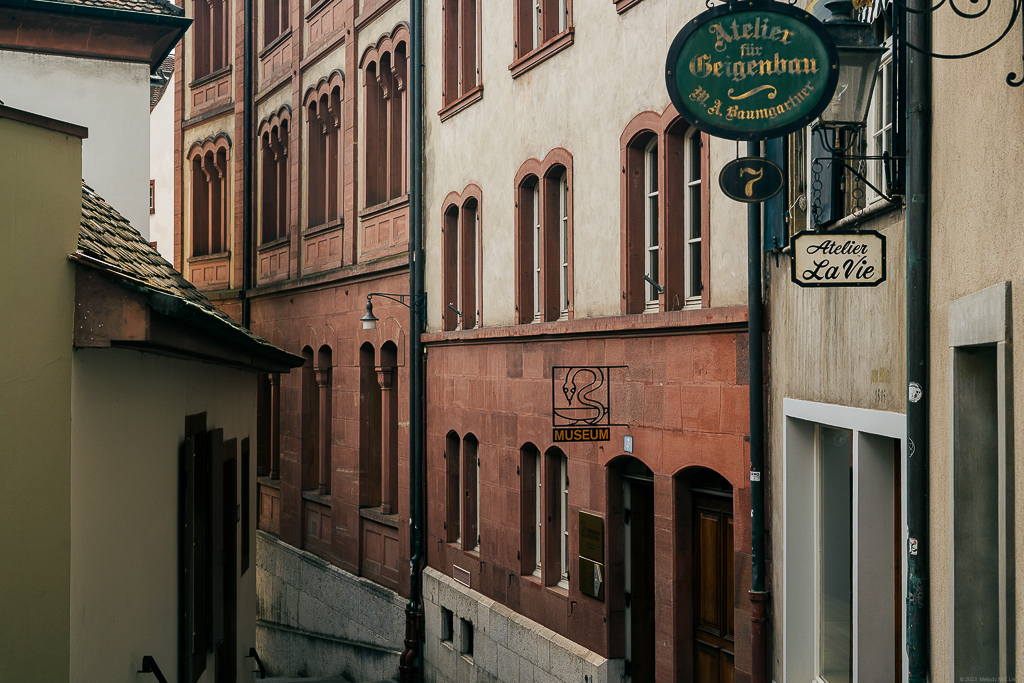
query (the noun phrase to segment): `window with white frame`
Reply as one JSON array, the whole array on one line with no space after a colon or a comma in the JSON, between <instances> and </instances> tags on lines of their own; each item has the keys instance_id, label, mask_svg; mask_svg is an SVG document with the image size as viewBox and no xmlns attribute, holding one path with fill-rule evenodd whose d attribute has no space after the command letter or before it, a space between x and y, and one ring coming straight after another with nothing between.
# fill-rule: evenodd
<instances>
[{"instance_id":1,"label":"window with white frame","mask_svg":"<svg viewBox=\"0 0 1024 683\"><path fill-rule=\"evenodd\" d=\"M857 680L898 680L903 666L899 644L905 643L902 616L906 581L898 548L906 542L901 501L905 415L895 413L784 399L783 527L786 541L782 559L784 592L781 606L785 644L780 677L824 683L851 683L857 670Z\"/></svg>"},{"instance_id":2,"label":"window with white frame","mask_svg":"<svg viewBox=\"0 0 1024 683\"><path fill-rule=\"evenodd\" d=\"M558 469L559 475L558 483L559 501L559 530L560 562L559 585L564 588L568 588L569 574L569 538L568 523L569 511L568 504L569 484L567 462L567 457L563 453L559 457Z\"/></svg>"},{"instance_id":3,"label":"window with white frame","mask_svg":"<svg viewBox=\"0 0 1024 683\"><path fill-rule=\"evenodd\" d=\"M569 295L569 254L568 231L568 193L567 172L563 171L558 180L559 214L559 294L559 319L564 320L568 318Z\"/></svg>"},{"instance_id":4,"label":"window with white frame","mask_svg":"<svg viewBox=\"0 0 1024 683\"><path fill-rule=\"evenodd\" d=\"M881 156L885 152L891 152L893 123L892 119L893 45L891 35L887 35L883 43L887 51L882 57L872 97L868 118L868 156ZM883 160L873 160L868 162L868 181L883 192L887 190ZM874 201L882 197L869 186L867 190L869 201Z\"/></svg>"},{"instance_id":5,"label":"window with white frame","mask_svg":"<svg viewBox=\"0 0 1024 683\"><path fill-rule=\"evenodd\" d=\"M533 237L533 305L534 311L533 322L540 322L542 318L540 287L541 283L541 242L542 238L540 216L540 186L539 182L532 187Z\"/></svg>"},{"instance_id":6,"label":"window with white frame","mask_svg":"<svg viewBox=\"0 0 1024 683\"><path fill-rule=\"evenodd\" d=\"M645 265L646 284L645 311L657 312L660 306L659 251L659 218L658 213L659 195L658 172L658 139L654 137L644 151L645 182L644 193L644 221L645 241L644 245Z\"/></svg>"},{"instance_id":7,"label":"window with white frame","mask_svg":"<svg viewBox=\"0 0 1024 683\"><path fill-rule=\"evenodd\" d=\"M702 289L702 232L701 173L702 141L698 131L692 130L686 138L686 179L688 211L685 212L685 232L686 236L685 259L685 270L686 274L685 289L686 306L700 306Z\"/></svg>"},{"instance_id":8,"label":"window with white frame","mask_svg":"<svg viewBox=\"0 0 1024 683\"><path fill-rule=\"evenodd\" d=\"M542 460L538 451L534 456L535 497L534 514L535 522L534 526L535 536L534 550L535 556L535 563L533 575L540 578L542 570L542 522L543 518L542 511L542 485L543 480L542 471Z\"/></svg>"}]
</instances>

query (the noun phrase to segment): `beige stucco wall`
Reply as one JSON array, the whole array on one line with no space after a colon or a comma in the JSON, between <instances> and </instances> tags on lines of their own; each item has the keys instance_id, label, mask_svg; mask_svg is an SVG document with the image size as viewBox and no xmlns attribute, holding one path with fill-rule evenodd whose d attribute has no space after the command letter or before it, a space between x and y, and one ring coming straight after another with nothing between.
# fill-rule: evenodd
<instances>
[{"instance_id":1,"label":"beige stucco wall","mask_svg":"<svg viewBox=\"0 0 1024 683\"><path fill-rule=\"evenodd\" d=\"M149 218L149 241L156 243L158 251L168 262L173 263L174 235L174 112L176 77L172 74L161 99L150 113L150 178L154 183L154 206Z\"/></svg>"},{"instance_id":2,"label":"beige stucco wall","mask_svg":"<svg viewBox=\"0 0 1024 683\"><path fill-rule=\"evenodd\" d=\"M240 560L241 532L250 533L250 569L238 580L238 671L242 673L253 666L242 658L255 643L255 531L256 375L205 363L168 358L129 350L108 348L76 350L73 363L72 414L76 427L72 444L74 456L71 472L71 578L70 608L72 681L135 681L144 655L153 656L168 680L177 680L178 613L178 470L180 445L184 442L185 415L207 412L207 428L224 428L224 439L238 438L238 472L241 477L241 439L250 437L251 476L249 481L250 519L239 524L238 556ZM202 681L214 681L214 655L210 654Z\"/></svg>"},{"instance_id":3,"label":"beige stucco wall","mask_svg":"<svg viewBox=\"0 0 1024 683\"><path fill-rule=\"evenodd\" d=\"M517 171L528 158L543 159L552 148L563 147L573 155L574 306L576 319L621 314L620 136L629 122L642 111L663 112L669 104L663 69L671 40L686 21L705 9L703 1L646 0L620 16L610 2L573 2L574 44L515 80L507 69L513 61L513 13L511 4L481 2L482 39L481 78L484 99L441 123L442 15L440 0L427 0L424 17L426 66L424 80L425 115L424 204L427 291L441 292L442 203L447 194L475 183L482 188L481 212L484 326L508 325L514 322L514 179ZM722 196L716 179L722 166L737 155L735 143L716 139L711 142L711 172L705 181L712 183L710 242L712 307L746 304L745 252L746 238L745 207ZM429 298L429 329L439 330L443 306L442 296Z\"/></svg>"},{"instance_id":4,"label":"beige stucco wall","mask_svg":"<svg viewBox=\"0 0 1024 683\"><path fill-rule=\"evenodd\" d=\"M71 384L74 271L66 256L75 250L81 213L82 141L76 137L0 118L0 145L5 160L0 169L0 316L0 454L4 472L0 482L0 622L0 679L67 681L69 668L69 637Z\"/></svg>"},{"instance_id":5,"label":"beige stucco wall","mask_svg":"<svg viewBox=\"0 0 1024 683\"><path fill-rule=\"evenodd\" d=\"M1007 86L1004 80L1008 72L1022 73L1020 46L1015 28L1003 43L987 53L961 61L933 60L934 125L932 146L931 303L930 473L932 680L945 682L950 678L949 637L955 615L951 614L950 566L950 373L947 305L952 301L1002 281L1011 281L1014 312L1011 339L1024 340L1024 232L1022 228L1019 167L1024 157L1024 140L1016 133L1024 124L1020 89ZM1024 360L1018 354L1014 360L1013 383L1017 413L1014 422L1014 438L1017 445L1015 497L1016 506L1017 678L1024 672L1024 564L1021 560L1024 542L1024 465L1024 423L1020 406L1024 406ZM938 15L933 48L943 52L961 52L990 42L999 19L1005 19L1009 8L1000 6L991 10L997 14L989 24Z\"/></svg>"}]
</instances>

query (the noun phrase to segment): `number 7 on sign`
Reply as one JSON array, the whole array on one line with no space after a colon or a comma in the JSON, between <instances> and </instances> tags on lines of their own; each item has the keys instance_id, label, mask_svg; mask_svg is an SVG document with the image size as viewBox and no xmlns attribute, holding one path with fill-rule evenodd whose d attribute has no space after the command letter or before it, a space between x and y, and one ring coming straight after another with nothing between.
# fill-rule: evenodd
<instances>
[{"instance_id":1,"label":"number 7 on sign","mask_svg":"<svg viewBox=\"0 0 1024 683\"><path fill-rule=\"evenodd\" d=\"M754 175L755 177L747 182L745 186L745 196L749 197L752 196L752 189L754 184L763 177L764 171L763 169L757 169L757 170L750 168L744 167L740 169L740 177L747 175Z\"/></svg>"}]
</instances>

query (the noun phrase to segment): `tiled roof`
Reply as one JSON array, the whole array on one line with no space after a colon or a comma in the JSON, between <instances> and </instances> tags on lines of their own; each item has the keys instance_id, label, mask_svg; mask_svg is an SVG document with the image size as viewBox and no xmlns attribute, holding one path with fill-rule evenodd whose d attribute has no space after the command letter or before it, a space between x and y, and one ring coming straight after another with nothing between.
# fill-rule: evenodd
<instances>
[{"instance_id":1,"label":"tiled roof","mask_svg":"<svg viewBox=\"0 0 1024 683\"><path fill-rule=\"evenodd\" d=\"M136 287L179 300L205 320L200 326L216 336L232 338L235 343L241 343L260 353L275 357L294 357L255 335L218 309L168 262L112 207L83 181L82 188L82 212L77 251L72 257L75 261L88 264Z\"/></svg>"},{"instance_id":2,"label":"tiled roof","mask_svg":"<svg viewBox=\"0 0 1024 683\"><path fill-rule=\"evenodd\" d=\"M146 14L154 14L172 16L184 16L184 9L167 0L52 0L69 4L107 9L128 11Z\"/></svg>"},{"instance_id":3,"label":"tiled roof","mask_svg":"<svg viewBox=\"0 0 1024 683\"><path fill-rule=\"evenodd\" d=\"M171 52L150 76L150 110L152 111L161 99L174 72L175 57L174 52Z\"/></svg>"}]
</instances>

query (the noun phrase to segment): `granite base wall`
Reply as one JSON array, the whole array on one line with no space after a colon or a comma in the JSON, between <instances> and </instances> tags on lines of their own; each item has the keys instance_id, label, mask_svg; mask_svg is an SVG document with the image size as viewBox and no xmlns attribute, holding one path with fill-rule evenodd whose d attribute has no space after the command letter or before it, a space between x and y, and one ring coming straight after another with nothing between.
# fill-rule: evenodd
<instances>
[{"instance_id":1,"label":"granite base wall","mask_svg":"<svg viewBox=\"0 0 1024 683\"><path fill-rule=\"evenodd\" d=\"M427 566L423 575L425 634L424 680L428 683L597 683L621 682L624 675L624 663L622 659L609 660L587 649ZM451 640L442 641L442 607L453 612L453 631ZM461 654L466 649L460 620L466 620L473 625L472 655Z\"/></svg>"},{"instance_id":2,"label":"granite base wall","mask_svg":"<svg viewBox=\"0 0 1024 683\"><path fill-rule=\"evenodd\" d=\"M256 647L271 676L319 677L340 675L355 681L397 679L399 659L404 646L405 600L396 593L364 578L353 575L310 553L295 548L264 532L257 532L256 556L257 574L257 608Z\"/></svg>"}]
</instances>

